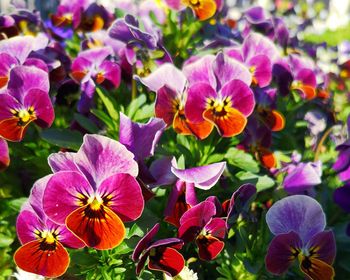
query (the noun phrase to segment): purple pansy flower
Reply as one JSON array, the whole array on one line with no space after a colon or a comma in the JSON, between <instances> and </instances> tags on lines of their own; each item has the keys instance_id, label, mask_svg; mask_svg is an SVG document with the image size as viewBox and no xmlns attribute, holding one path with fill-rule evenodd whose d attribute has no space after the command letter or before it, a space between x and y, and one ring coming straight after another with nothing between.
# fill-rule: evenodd
<instances>
[{"instance_id":1,"label":"purple pansy flower","mask_svg":"<svg viewBox=\"0 0 350 280\"><path fill-rule=\"evenodd\" d=\"M175 238L170 238L153 241L154 238L158 231L159 231L160 225L157 223L137 244L133 253L132 258L134 262L137 262L136 273L138 275L140 274L148 259L148 268L152 270L160 270L173 277L180 273L183 268L185 264L184 258L177 250L181 249L184 243L181 239Z\"/></svg>"},{"instance_id":2,"label":"purple pansy flower","mask_svg":"<svg viewBox=\"0 0 350 280\"><path fill-rule=\"evenodd\" d=\"M269 246L265 261L267 270L273 274L280 275L286 272L296 259L299 261L301 271L305 274L305 277L312 279L333 279L334 275L334 270L332 266L336 253L336 248L335 239L332 231L325 231L326 222L324 213L320 204L312 198L304 195L294 195L276 202L268 211L266 217L266 221L270 230L275 236Z\"/></svg>"},{"instance_id":3,"label":"purple pansy flower","mask_svg":"<svg viewBox=\"0 0 350 280\"><path fill-rule=\"evenodd\" d=\"M7 88L0 96L0 136L11 141L21 141L29 124L33 121L41 127L50 127L54 119L54 110L50 98L48 94L49 90L49 81L47 73L33 66L16 66L11 70L9 82Z\"/></svg>"},{"instance_id":4,"label":"purple pansy flower","mask_svg":"<svg viewBox=\"0 0 350 280\"><path fill-rule=\"evenodd\" d=\"M190 209L184 213L180 220L179 237L186 242L191 242L195 240L199 250L199 255L200 259L208 261L215 259L225 246L223 240L226 233L226 224L223 219L215 217L216 213L216 209L215 204L210 201L203 201Z\"/></svg>"},{"instance_id":5,"label":"purple pansy flower","mask_svg":"<svg viewBox=\"0 0 350 280\"><path fill-rule=\"evenodd\" d=\"M49 164L55 173L50 179L44 194L43 202L45 212L55 223L64 224L90 247L103 250L113 248L123 241L125 234L124 222L134 221L141 215L144 205L141 189L136 179L138 172L138 167L133 155L120 143L103 136L95 135L85 135L82 146L77 153L62 153L52 154L49 158Z\"/></svg>"},{"instance_id":6,"label":"purple pansy flower","mask_svg":"<svg viewBox=\"0 0 350 280\"><path fill-rule=\"evenodd\" d=\"M71 76L76 82L81 84L82 94L78 107L79 112L87 112L91 107L92 100L95 90L96 84L102 84L107 86L111 86L116 88L119 87L121 79L121 70L118 64L106 58L114 53L110 47L103 47L83 51L73 60L71 69L72 71Z\"/></svg>"},{"instance_id":7,"label":"purple pansy flower","mask_svg":"<svg viewBox=\"0 0 350 280\"><path fill-rule=\"evenodd\" d=\"M81 248L86 245L65 227L65 225L58 224L49 219L44 213L42 203L43 194L48 181L51 177L51 174L35 182L28 201L23 205L17 220L16 226L18 238L23 245L15 252L14 259L17 265L22 269L29 272L42 275L48 277L57 277L63 274L69 266L69 257L68 253L63 246L73 248Z\"/></svg>"}]
</instances>

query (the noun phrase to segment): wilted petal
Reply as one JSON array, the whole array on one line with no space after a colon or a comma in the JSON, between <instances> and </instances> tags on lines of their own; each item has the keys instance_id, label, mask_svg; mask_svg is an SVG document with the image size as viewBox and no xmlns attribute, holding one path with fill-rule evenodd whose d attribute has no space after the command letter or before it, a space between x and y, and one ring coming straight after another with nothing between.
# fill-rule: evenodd
<instances>
[{"instance_id":1,"label":"wilted petal","mask_svg":"<svg viewBox=\"0 0 350 280\"><path fill-rule=\"evenodd\" d=\"M146 124L138 123L131 121L132 120L122 113L120 113L120 122L119 141L126 146L128 150L132 152L138 160L142 160L149 157L153 155L156 146L166 126L166 125L162 119L155 118L151 118Z\"/></svg>"},{"instance_id":2,"label":"wilted petal","mask_svg":"<svg viewBox=\"0 0 350 280\"><path fill-rule=\"evenodd\" d=\"M296 232L300 237L304 244L305 244L316 234L324 230L326 224L325 215L321 206L316 200L308 196L302 195L293 195L278 201L268 210L266 217L266 221L271 231L274 235L278 235L292 231Z\"/></svg>"},{"instance_id":3,"label":"wilted petal","mask_svg":"<svg viewBox=\"0 0 350 280\"><path fill-rule=\"evenodd\" d=\"M190 183L194 183L195 187L202 189L207 190L214 186L217 182L222 174L226 166L226 162L220 162L204 166L196 167L188 169L179 169L175 167L172 167L172 172L180 179L186 182Z\"/></svg>"},{"instance_id":4,"label":"wilted petal","mask_svg":"<svg viewBox=\"0 0 350 280\"><path fill-rule=\"evenodd\" d=\"M149 247L153 239L159 230L160 226L159 223L157 223L149 230L147 234L144 235L144 236L137 244L132 255L132 260L135 262L137 262L140 258L141 253Z\"/></svg>"},{"instance_id":5,"label":"wilted petal","mask_svg":"<svg viewBox=\"0 0 350 280\"><path fill-rule=\"evenodd\" d=\"M302 242L298 234L293 231L277 235L271 242L269 246L267 254L265 260L266 268L269 272L273 274L280 275L286 272L293 262L297 257L302 247Z\"/></svg>"},{"instance_id":6,"label":"wilted petal","mask_svg":"<svg viewBox=\"0 0 350 280\"><path fill-rule=\"evenodd\" d=\"M156 181L155 183L150 184L151 187L158 186L169 185L175 183L176 179L177 179L175 175L171 172L171 168L172 166L176 166L176 159L173 157L163 157L152 162L151 167L150 165L149 171Z\"/></svg>"},{"instance_id":7,"label":"wilted petal","mask_svg":"<svg viewBox=\"0 0 350 280\"><path fill-rule=\"evenodd\" d=\"M75 157L75 163L81 171L87 178L92 186L95 188L105 179L116 173L127 173L135 177L138 175L138 166L132 153L127 150L125 146L118 142L107 137L99 135L85 135L83 139L83 143Z\"/></svg>"}]
</instances>

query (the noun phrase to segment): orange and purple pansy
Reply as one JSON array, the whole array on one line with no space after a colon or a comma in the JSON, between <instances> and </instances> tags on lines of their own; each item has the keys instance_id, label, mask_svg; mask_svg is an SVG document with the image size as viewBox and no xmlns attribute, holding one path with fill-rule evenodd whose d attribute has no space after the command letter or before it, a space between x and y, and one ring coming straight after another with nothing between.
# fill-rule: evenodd
<instances>
[{"instance_id":1,"label":"orange and purple pansy","mask_svg":"<svg viewBox=\"0 0 350 280\"><path fill-rule=\"evenodd\" d=\"M161 271L172 277L173 277L179 274L185 265L185 261L182 255L178 251L184 244L183 240L176 238L168 238L155 241L153 240L160 228L160 225L157 223L138 243L136 246L132 256L132 260L137 263L136 274L139 275L144 267L148 260L148 268L151 270L156 270Z\"/></svg>"},{"instance_id":2,"label":"orange and purple pansy","mask_svg":"<svg viewBox=\"0 0 350 280\"><path fill-rule=\"evenodd\" d=\"M77 153L60 153L51 155L49 159L50 166L55 173L49 180L44 193L43 203L45 212L53 221L59 224L63 224L88 246L101 250L114 248L122 242L125 236L125 229L124 222L134 221L141 215L144 205L141 189L136 179L138 172L138 166L131 153L120 143L103 136L93 135L85 135L83 144Z\"/></svg>"},{"instance_id":3,"label":"orange and purple pansy","mask_svg":"<svg viewBox=\"0 0 350 280\"><path fill-rule=\"evenodd\" d=\"M48 93L49 91L49 83L48 74L44 71L33 66L16 66L11 70L8 84L6 89L0 95L0 104L2 104L0 111L0 136L5 139L11 141L22 141L29 124L34 121L38 125L41 127L50 127L54 119L54 110Z\"/></svg>"},{"instance_id":4,"label":"orange and purple pansy","mask_svg":"<svg viewBox=\"0 0 350 280\"><path fill-rule=\"evenodd\" d=\"M276 275L282 275L290 268L295 261L299 261L299 267L307 279L330 280L334 278L334 270L332 266L336 253L336 247L334 234L330 231L325 230L326 222L325 215L320 204L313 198L303 195L293 195L278 201L269 209L265 218L270 230L275 236L269 246L265 261L267 270Z\"/></svg>"},{"instance_id":5,"label":"orange and purple pansy","mask_svg":"<svg viewBox=\"0 0 350 280\"><path fill-rule=\"evenodd\" d=\"M207 55L193 62L187 63L183 69L185 75L189 82L188 96L185 107L185 113L190 122L196 124L205 121L215 126L222 137L231 137L240 134L247 124L247 117L253 112L255 105L254 95L249 86L252 80L252 76L248 68L241 63L221 53L216 56Z\"/></svg>"},{"instance_id":6,"label":"orange and purple pansy","mask_svg":"<svg viewBox=\"0 0 350 280\"><path fill-rule=\"evenodd\" d=\"M44 276L49 278L58 277L64 274L69 265L70 259L67 251L64 247L74 248L76 249L84 247L86 245L65 227L65 225L58 224L49 219L45 214L42 207L42 200L44 191L47 183L51 176L51 174L35 182L28 201L23 205L20 213L17 219L16 227L19 240L23 244L16 252L14 256L14 260L17 266L26 271Z\"/></svg>"}]
</instances>

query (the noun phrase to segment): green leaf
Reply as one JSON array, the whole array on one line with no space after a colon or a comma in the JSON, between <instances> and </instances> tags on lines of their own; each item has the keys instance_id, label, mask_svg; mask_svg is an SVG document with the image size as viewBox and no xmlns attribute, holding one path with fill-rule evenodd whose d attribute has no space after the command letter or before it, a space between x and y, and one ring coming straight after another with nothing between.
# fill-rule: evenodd
<instances>
[{"instance_id":1,"label":"green leaf","mask_svg":"<svg viewBox=\"0 0 350 280\"><path fill-rule=\"evenodd\" d=\"M99 129L91 120L84 116L76 113L74 114L74 118L79 124L80 125L89 132L92 133L98 133Z\"/></svg>"},{"instance_id":2,"label":"green leaf","mask_svg":"<svg viewBox=\"0 0 350 280\"><path fill-rule=\"evenodd\" d=\"M275 185L275 181L271 178L266 175L262 176L257 175L250 172L246 172L242 171L236 174L236 177L244 183L250 183L255 184L258 192L268 189L274 186Z\"/></svg>"},{"instance_id":3,"label":"green leaf","mask_svg":"<svg viewBox=\"0 0 350 280\"><path fill-rule=\"evenodd\" d=\"M116 130L116 127L114 121L104 112L100 110L96 109L90 109L91 113L93 114L106 124L108 128L112 130Z\"/></svg>"},{"instance_id":4,"label":"green leaf","mask_svg":"<svg viewBox=\"0 0 350 280\"><path fill-rule=\"evenodd\" d=\"M144 233L140 227L136 224L133 224L133 225L129 230L126 236L126 239L129 239L134 236L142 237L144 234Z\"/></svg>"},{"instance_id":5,"label":"green leaf","mask_svg":"<svg viewBox=\"0 0 350 280\"><path fill-rule=\"evenodd\" d=\"M225 157L228 161L229 164L233 165L242 169L248 171L255 173L259 172L259 168L258 163L254 160L253 156L241 150L234 148L230 148L227 152L225 156Z\"/></svg>"},{"instance_id":6,"label":"green leaf","mask_svg":"<svg viewBox=\"0 0 350 280\"><path fill-rule=\"evenodd\" d=\"M112 98L108 92L97 86L96 91L105 106L110 117L117 123L119 122L119 113L117 107L116 101Z\"/></svg>"},{"instance_id":7,"label":"green leaf","mask_svg":"<svg viewBox=\"0 0 350 280\"><path fill-rule=\"evenodd\" d=\"M14 240L14 238L1 234L0 235L0 248L2 248L10 246Z\"/></svg>"},{"instance_id":8,"label":"green leaf","mask_svg":"<svg viewBox=\"0 0 350 280\"><path fill-rule=\"evenodd\" d=\"M134 119L134 117L137 111L146 103L147 99L145 95L143 94L139 96L136 99L131 102L126 111L126 114L132 119Z\"/></svg>"},{"instance_id":9,"label":"green leaf","mask_svg":"<svg viewBox=\"0 0 350 280\"><path fill-rule=\"evenodd\" d=\"M50 128L52 129L43 130L41 133L41 137L45 140L51 144L64 148L75 150L79 149L83 141L82 140L82 136L79 132L66 129L62 129Z\"/></svg>"}]
</instances>

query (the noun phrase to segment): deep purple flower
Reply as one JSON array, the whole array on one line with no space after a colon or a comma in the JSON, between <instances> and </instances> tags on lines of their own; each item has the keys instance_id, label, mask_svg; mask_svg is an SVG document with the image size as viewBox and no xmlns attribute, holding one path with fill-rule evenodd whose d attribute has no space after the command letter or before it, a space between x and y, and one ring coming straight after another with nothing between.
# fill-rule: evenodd
<instances>
[{"instance_id":1,"label":"deep purple flower","mask_svg":"<svg viewBox=\"0 0 350 280\"><path fill-rule=\"evenodd\" d=\"M226 224L223 219L215 217L216 213L216 209L215 204L209 201L204 201L193 207L183 214L180 220L179 237L186 242L191 242L195 240L199 250L199 255L200 259L208 261L215 259L225 246L223 240L226 233Z\"/></svg>"},{"instance_id":2,"label":"deep purple flower","mask_svg":"<svg viewBox=\"0 0 350 280\"><path fill-rule=\"evenodd\" d=\"M339 152L338 157L332 168L337 172L339 177L342 181L346 182L350 180L350 138L343 143L337 146L336 149ZM349 116L347 123L348 131L348 135L350 135L349 130L350 132L350 118Z\"/></svg>"},{"instance_id":3,"label":"deep purple flower","mask_svg":"<svg viewBox=\"0 0 350 280\"><path fill-rule=\"evenodd\" d=\"M17 220L16 226L18 238L23 245L15 252L14 259L17 265L22 269L29 272L42 275L46 277L57 277L64 274L69 264L69 257L68 253L63 246L71 248L81 248L86 245L65 227L65 225L58 224L49 219L45 214L43 210L42 200L44 191L48 181L51 177L51 174L35 182L28 201L23 205Z\"/></svg>"},{"instance_id":4,"label":"deep purple flower","mask_svg":"<svg viewBox=\"0 0 350 280\"><path fill-rule=\"evenodd\" d=\"M33 121L41 127L50 127L54 119L54 110L50 98L48 94L49 90L49 81L47 73L33 66L16 66L11 71L7 89L0 95L0 136L11 141L21 141L23 138L29 124Z\"/></svg>"},{"instance_id":5,"label":"deep purple flower","mask_svg":"<svg viewBox=\"0 0 350 280\"><path fill-rule=\"evenodd\" d=\"M185 264L184 258L177 250L181 249L184 243L181 239L175 238L170 238L153 241L154 238L158 231L159 231L160 225L157 223L138 243L136 246L132 256L133 261L137 262L136 273L138 276L144 267L148 259L148 268L151 270L159 270L173 277L180 273L183 268Z\"/></svg>"},{"instance_id":6,"label":"deep purple flower","mask_svg":"<svg viewBox=\"0 0 350 280\"><path fill-rule=\"evenodd\" d=\"M332 231L325 231L326 222L324 213L321 206L317 201L310 197L302 195L294 195L276 202L268 211L266 217L266 221L270 230L275 236L269 246L265 261L267 270L273 274L280 275L286 272L296 259L299 262L301 271L310 279L333 279L334 275L334 270L332 266L336 253L336 248L335 239Z\"/></svg>"}]
</instances>

